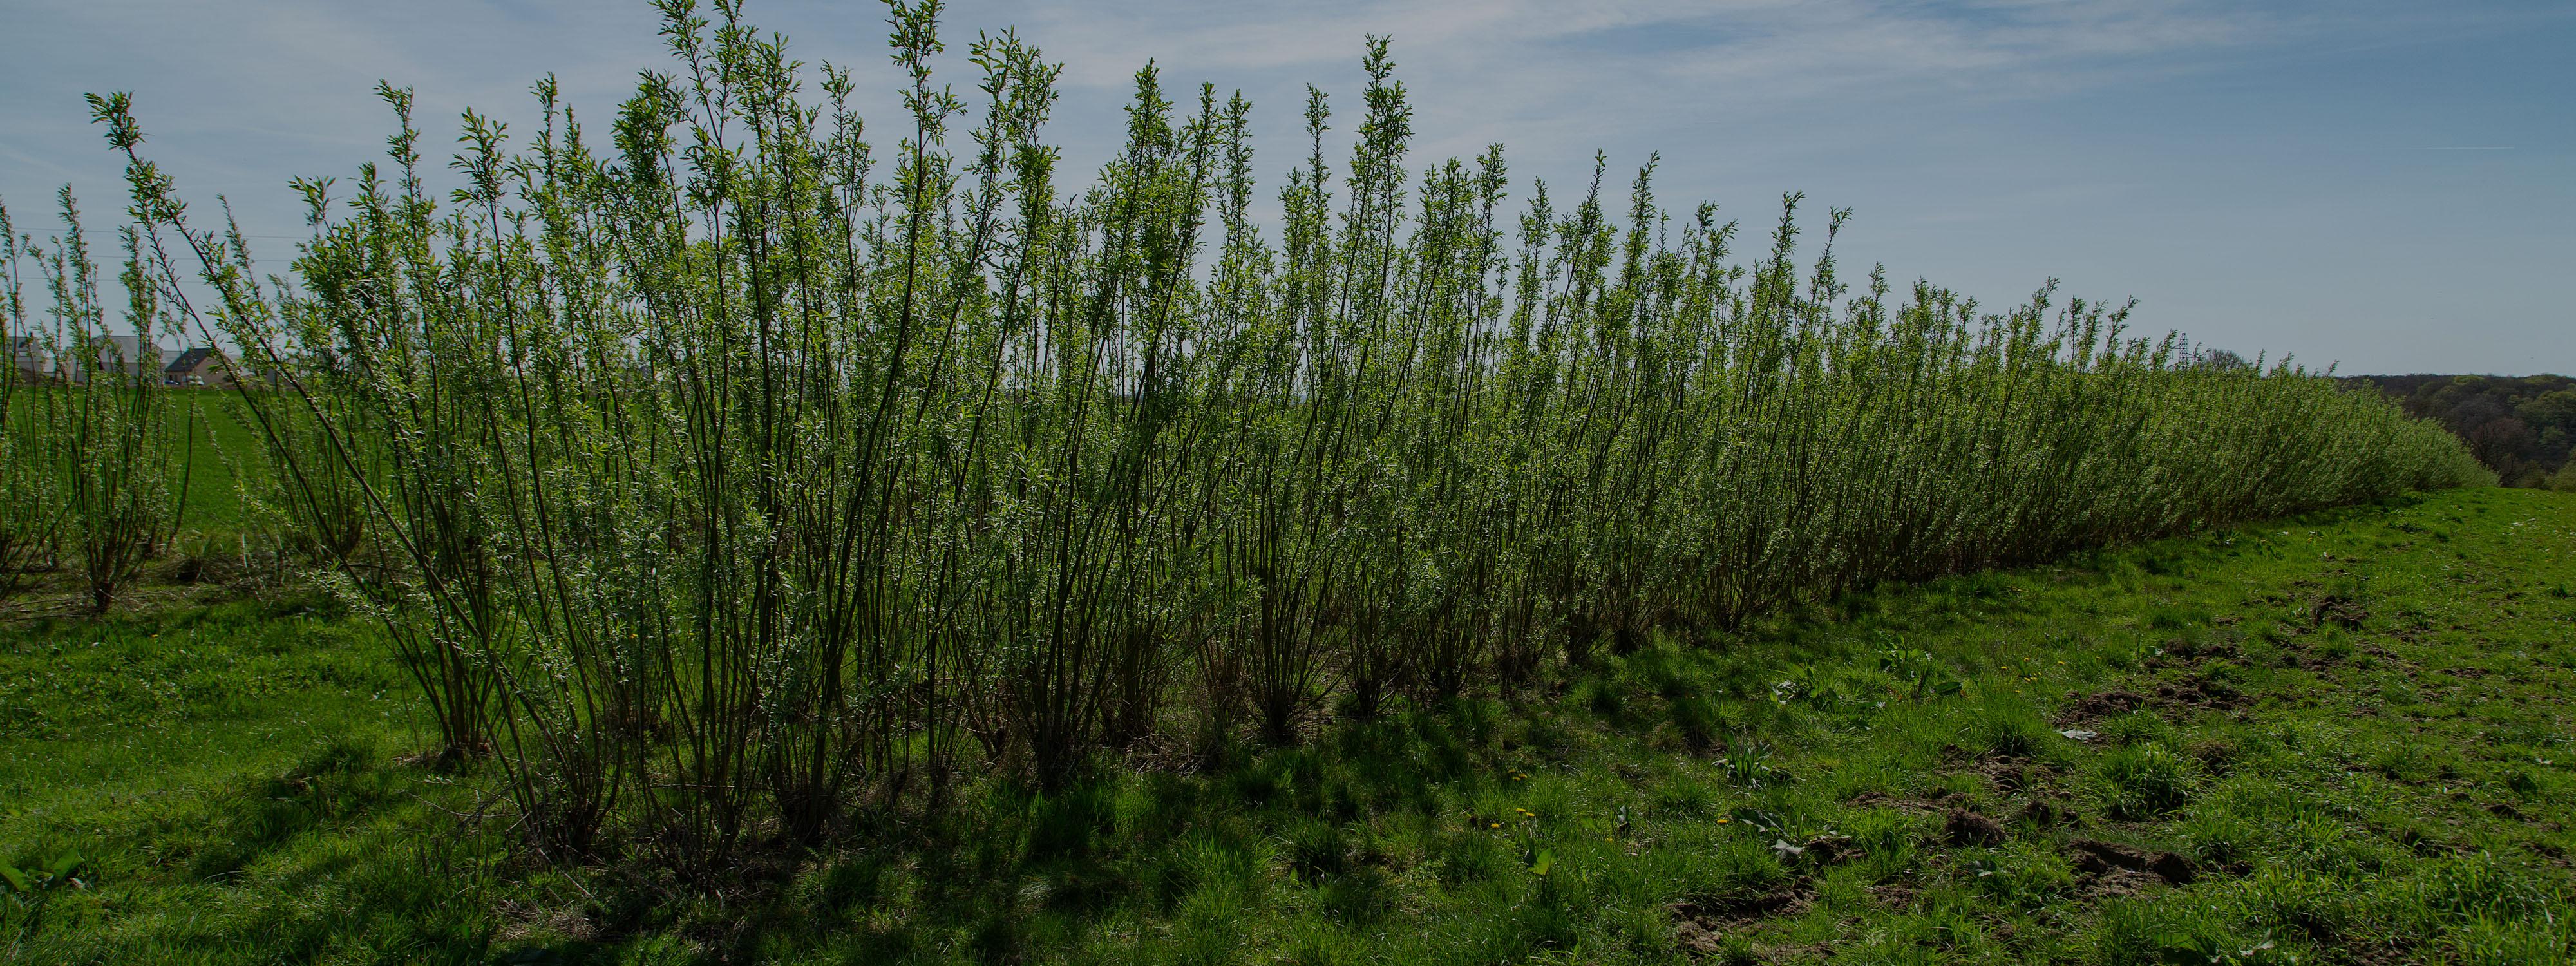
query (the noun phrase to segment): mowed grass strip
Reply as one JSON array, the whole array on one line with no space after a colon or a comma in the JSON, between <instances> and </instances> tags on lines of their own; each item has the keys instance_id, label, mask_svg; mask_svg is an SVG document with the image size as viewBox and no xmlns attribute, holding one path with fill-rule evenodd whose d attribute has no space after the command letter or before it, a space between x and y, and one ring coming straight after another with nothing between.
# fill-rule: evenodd
<instances>
[{"instance_id":1,"label":"mowed grass strip","mask_svg":"<svg viewBox=\"0 0 2576 966\"><path fill-rule=\"evenodd\" d=\"M1490 696L1330 726L1314 741L1207 774L1148 761L1051 797L1002 781L969 786L846 847L806 854L773 892L661 902L614 866L576 882L513 854L492 771L442 774L407 756L433 742L380 641L359 621L289 605L234 603L97 624L22 627L0 642L0 858L26 870L78 853L83 887L8 906L8 950L17 961L415 962L1527 962L2559 962L2569 954L2570 687L2576 687L2576 498L2478 488L2150 544L2036 569L1971 575L1778 616L1712 647L1664 639L1603 661L1561 693Z\"/></svg>"}]
</instances>

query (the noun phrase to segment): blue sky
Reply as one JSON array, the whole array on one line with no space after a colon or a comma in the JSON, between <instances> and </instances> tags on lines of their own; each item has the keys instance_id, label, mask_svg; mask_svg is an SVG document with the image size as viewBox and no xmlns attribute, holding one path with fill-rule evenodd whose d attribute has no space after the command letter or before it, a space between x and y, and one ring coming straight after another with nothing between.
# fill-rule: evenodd
<instances>
[{"instance_id":1,"label":"blue sky","mask_svg":"<svg viewBox=\"0 0 2576 966\"><path fill-rule=\"evenodd\" d=\"M1660 149L1662 195L1677 208L1704 198L1752 224L1770 219L1782 191L1858 210L1839 249L1850 263L1884 262L1897 279L1928 278L2002 305L2055 275L2072 295L2139 298L2142 328L2183 330L2211 345L2340 364L2341 372L2576 372L2576 122L2576 3L2356 0L2246 4L2166 0L1733 0L1610 4L1565 0L1400 0L1249 5L1158 0L1081 4L959 0L944 19L954 55L977 30L1012 26L1067 66L1068 95L1053 128L1072 161L1093 165L1112 148L1132 70L1153 57L1171 84L1211 81L1255 100L1260 173L1273 189L1298 152L1303 84L1319 84L1355 113L1362 35L1388 33L1417 110L1417 163L1505 141L1519 198L1533 175L1567 186L1585 176L1597 147L1624 173ZM650 6L638 0L360 4L311 1L89 0L12 6L0 51L0 189L22 229L46 229L53 189L70 181L101 219L122 201L115 167L79 101L83 91L131 89L157 155L202 208L227 194L271 267L280 269L302 231L288 176L346 175L378 154L389 122L370 92L379 78L418 88L428 147L445 142L466 105L530 126L529 83L555 72L576 108L605 119L639 68L664 66ZM899 112L875 3L751 0L752 19L789 35L799 57L857 66L872 118ZM948 79L972 87L961 56Z\"/></svg>"}]
</instances>

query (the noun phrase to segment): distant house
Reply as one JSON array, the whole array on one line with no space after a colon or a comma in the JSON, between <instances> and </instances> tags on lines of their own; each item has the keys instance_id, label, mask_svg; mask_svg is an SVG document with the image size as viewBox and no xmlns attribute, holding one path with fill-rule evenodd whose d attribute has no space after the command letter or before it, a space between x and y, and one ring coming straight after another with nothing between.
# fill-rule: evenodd
<instances>
[{"instance_id":1,"label":"distant house","mask_svg":"<svg viewBox=\"0 0 2576 966\"><path fill-rule=\"evenodd\" d=\"M161 370L167 363L165 352L158 344L133 335L108 335L100 338L97 343L99 351L90 367L97 371L105 371L112 368L131 376L141 376Z\"/></svg>"},{"instance_id":2,"label":"distant house","mask_svg":"<svg viewBox=\"0 0 2576 966\"><path fill-rule=\"evenodd\" d=\"M21 383L41 382L51 378L51 367L43 344L33 336L10 336L6 342L6 351L14 377Z\"/></svg>"},{"instance_id":3,"label":"distant house","mask_svg":"<svg viewBox=\"0 0 2576 966\"><path fill-rule=\"evenodd\" d=\"M92 337L85 351L76 344L65 349L46 369L53 378L72 384L83 384L95 372L120 372L133 377L150 377L163 369L170 356L156 344L133 336L100 335Z\"/></svg>"},{"instance_id":4,"label":"distant house","mask_svg":"<svg viewBox=\"0 0 2576 966\"><path fill-rule=\"evenodd\" d=\"M189 348L178 354L163 370L163 384L171 386L209 387L223 388L231 385L231 371L228 360L211 347Z\"/></svg>"},{"instance_id":5,"label":"distant house","mask_svg":"<svg viewBox=\"0 0 2576 966\"><path fill-rule=\"evenodd\" d=\"M92 372L123 372L139 378L159 378L164 384L197 386L229 384L229 369L221 355L211 348L169 350L131 335L94 337L88 351L52 352L43 340L34 336L9 336L4 348L15 377L22 383L44 382L83 383Z\"/></svg>"}]
</instances>

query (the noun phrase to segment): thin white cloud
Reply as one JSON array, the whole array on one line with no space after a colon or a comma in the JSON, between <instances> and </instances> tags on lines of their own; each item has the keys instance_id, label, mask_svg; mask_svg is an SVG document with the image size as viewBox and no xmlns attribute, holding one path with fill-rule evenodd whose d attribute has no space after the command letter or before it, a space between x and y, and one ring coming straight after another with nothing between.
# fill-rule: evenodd
<instances>
[{"instance_id":1,"label":"thin white cloud","mask_svg":"<svg viewBox=\"0 0 2576 966\"><path fill-rule=\"evenodd\" d=\"M2462 37L2506 38L2570 24L2576 7L2508 1L2309 0L2256 4L2195 0L1349 0L1265 5L1156 0L957 0L946 19L948 81L971 93L964 49L977 30L1011 26L1067 66L1067 93L1052 130L1077 168L1109 156L1132 72L1151 58L1173 91L1209 81L1253 96L1260 172L1269 185L1304 151L1298 116L1307 82L1334 93L1336 156L1355 119L1362 37L1388 34L1416 109L1417 162L1508 143L1519 197L1536 174L1559 184L1589 175L1593 149L1609 150L1618 182L1651 150L1664 150L1667 198L1716 198L1755 218L1778 190L1813 189L1820 201L1863 205L1849 251L2012 297L2045 272L2088 270L2088 290L2158 292L2210 266L2180 261L2226 212L2278 210L2292 157L2271 145L2260 120L2106 150L2084 142L2126 138L2121 120L2088 114L2143 92L2261 68L2276 91L2298 91L2297 66L2362 51ZM419 89L423 147L438 178L458 111L471 104L527 132L535 121L527 87L551 71L586 118L606 120L641 68L670 69L650 6L638 0L354 4L307 0L94 0L14 11L0 54L0 188L22 226L36 225L55 185L75 180L90 211L104 213L118 193L117 171L78 99L81 92L132 88L155 150L192 198L231 194L251 234L287 238L302 231L287 176L347 173L380 155L390 120L371 92L378 78ZM751 0L758 25L790 34L795 56L856 67L862 92L892 90L881 7L851 0ZM2563 139L2498 127L2363 127L2322 150L2393 158L2407 150L2485 155L2489 166L2543 166ZM2047 237L2014 226L2121 220L2137 238ZM2170 172L2123 156L2230 145L2244 163L2187 155ZM2199 283L2198 306L2259 301L2233 276ZM2563 210L2571 203L2536 180L2513 211ZM2282 344L2259 318L2232 345ZM894 98L863 95L862 106L882 130ZM2485 312L2500 319L2551 301L2536 294ZM2326 258L2306 287L2345 287ZM2541 245L2488 255L2485 264L2535 257Z\"/></svg>"}]
</instances>

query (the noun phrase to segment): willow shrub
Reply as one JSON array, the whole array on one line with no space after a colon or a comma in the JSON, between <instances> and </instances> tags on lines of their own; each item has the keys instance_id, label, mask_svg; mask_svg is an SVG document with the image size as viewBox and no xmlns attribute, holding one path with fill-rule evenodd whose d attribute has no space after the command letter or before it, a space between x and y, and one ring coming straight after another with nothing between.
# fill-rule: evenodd
<instances>
[{"instance_id":1,"label":"willow shrub","mask_svg":"<svg viewBox=\"0 0 2576 966\"><path fill-rule=\"evenodd\" d=\"M52 450L61 435L53 430L57 410L45 396L40 368L46 359L44 346L52 342L28 314L24 261L36 253L32 237L19 234L4 206L0 206L0 275L0 351L9 355L7 370L0 372L0 600L26 590L33 574L56 563L59 545L59 481L52 469Z\"/></svg>"},{"instance_id":2,"label":"willow shrub","mask_svg":"<svg viewBox=\"0 0 2576 966\"><path fill-rule=\"evenodd\" d=\"M106 612L176 532L182 507L173 492L184 493L189 427L173 421L173 407L163 389L157 342L176 328L164 313L142 259L141 234L130 225L119 233L127 255L121 280L128 295L122 329L130 343L119 343L101 295L99 269L72 192L67 186L58 194L62 233L50 239L50 251L17 232L0 210L0 235L5 235L6 289L0 293L12 363L0 394L0 551L0 594L24 589L32 572L70 559L93 611ZM42 318L30 317L23 262L32 262L45 292Z\"/></svg>"},{"instance_id":3,"label":"willow shrub","mask_svg":"<svg viewBox=\"0 0 2576 966\"><path fill-rule=\"evenodd\" d=\"M244 373L246 392L227 413L237 424L253 429L257 447L250 453L222 453L234 479L244 518L237 523L246 553L256 538L280 577L297 561L339 561L357 554L366 529L368 491L362 477L382 484L384 433L375 425L371 408L351 387L361 374L344 365L331 349L337 342L334 316L313 309L328 303L286 302L279 317L261 322L294 333L271 341L287 351L262 353L257 366ZM233 261L229 267L254 301L267 302L229 209L225 210L223 254ZM318 225L325 209L329 182L293 181L307 201L311 223ZM297 390L296 405L264 405L290 381Z\"/></svg>"},{"instance_id":4,"label":"willow shrub","mask_svg":"<svg viewBox=\"0 0 2576 966\"><path fill-rule=\"evenodd\" d=\"M903 114L864 139L848 72L824 66L818 86L730 5L666 1L670 70L648 73L599 135L540 82L539 123L525 140L469 111L447 199L424 188L408 91L383 90L399 121L389 165L364 167L341 200L308 182L317 226L287 285L255 287L237 239L194 230L120 94L94 103L129 165L135 214L168 299L277 377L277 392L246 395L296 467L331 467L364 511L364 538L338 550L341 586L394 628L456 754L496 753L537 846L561 858L643 848L685 875L716 875L749 850L818 839L902 795L972 772L1026 776L1052 789L1119 748L1176 737L1218 755L1241 733L1290 742L1335 698L1348 715L1523 681L1656 629L1724 626L1784 602L2267 515L2485 480L2449 435L2299 368L2206 369L2178 338L2131 338L2126 307L2038 296L1998 314L1932 285L1845 280L1826 244L1802 251L1795 195L1750 259L1713 206L1662 208L1647 165L1621 202L1600 167L1570 196L1537 182L1514 215L1502 151L1412 167L1412 113L1383 40L1371 40L1355 148L1339 166L1324 151L1330 102L1310 93L1306 149L1284 181L1276 230L1256 222L1247 103L1204 87L1177 100L1150 66L1136 75L1124 150L1076 190L1046 140L1058 70L1010 33L974 42L975 103L934 81L936 6L891 6Z\"/></svg>"}]
</instances>

